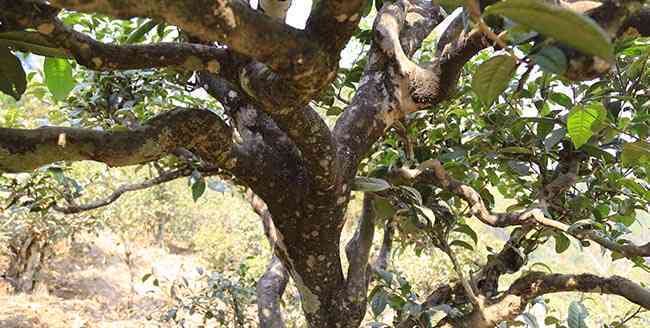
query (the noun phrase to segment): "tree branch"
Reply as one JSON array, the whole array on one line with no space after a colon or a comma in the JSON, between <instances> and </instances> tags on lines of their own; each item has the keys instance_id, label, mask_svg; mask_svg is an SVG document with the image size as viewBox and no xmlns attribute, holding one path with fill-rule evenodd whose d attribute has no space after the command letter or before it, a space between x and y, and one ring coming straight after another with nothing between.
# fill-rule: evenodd
<instances>
[{"instance_id":1,"label":"tree branch","mask_svg":"<svg viewBox=\"0 0 650 328\"><path fill-rule=\"evenodd\" d=\"M0 41L9 45L20 51L31 52L48 56L73 58L82 65L92 70L122 70L177 66L189 70L209 69L216 73L223 66L236 65L237 57L224 48L208 45L164 42L155 44L135 45L118 45L99 42L92 38L65 25L52 14L56 9L44 4L19 1L0 1L0 20L14 22L11 27L18 31L0 33ZM24 29L34 29L39 32L25 32Z\"/></svg>"},{"instance_id":2,"label":"tree branch","mask_svg":"<svg viewBox=\"0 0 650 328\"><path fill-rule=\"evenodd\" d=\"M376 258L374 263L374 267L384 270L388 269L389 260L392 250L393 239L395 228L392 223L392 219L388 219L384 226L384 232L381 247L379 252Z\"/></svg>"},{"instance_id":3,"label":"tree branch","mask_svg":"<svg viewBox=\"0 0 650 328\"><path fill-rule=\"evenodd\" d=\"M259 323L261 328L285 328L280 307L280 301L289 280L289 274L277 256L273 256L267 269L258 282L256 287L258 308Z\"/></svg>"},{"instance_id":4,"label":"tree branch","mask_svg":"<svg viewBox=\"0 0 650 328\"><path fill-rule=\"evenodd\" d=\"M358 164L370 148L384 133L386 128L407 113L416 109L411 92L420 88L411 88L410 82L417 80L417 75L412 75L419 72L433 81L434 76L430 75L427 70L418 67L407 58L413 55L423 40L443 18L439 7L428 2L415 0L403 0L396 3L384 6L375 21L376 36L369 53L369 60L359 84L357 92L348 107L338 120L333 131L337 145L337 156L340 162L339 169L346 178L352 178L356 173ZM424 90L433 85L424 84Z\"/></svg>"},{"instance_id":5,"label":"tree branch","mask_svg":"<svg viewBox=\"0 0 650 328\"><path fill-rule=\"evenodd\" d=\"M187 168L178 169L162 173L162 174L154 178L139 183L123 185L117 188L115 191L105 198L99 199L82 205L70 204L67 206L54 206L53 209L66 214L74 214L95 209L106 206L118 200L124 193L146 189L157 185L172 181L181 177L186 177L191 175L195 169L194 168L186 167ZM216 168L210 168L206 169L201 168L197 169L204 175L212 175L220 173L220 169Z\"/></svg>"},{"instance_id":6,"label":"tree branch","mask_svg":"<svg viewBox=\"0 0 650 328\"><path fill-rule=\"evenodd\" d=\"M510 287L508 291L495 302L485 308L484 316L474 312L465 322L471 327L483 328L493 327L501 321L513 319L524 311L527 304L536 297L552 293L565 292L579 292L618 295L625 298L629 301L650 310L650 291L627 279L619 276L614 276L606 278L590 274L571 275L567 274L546 274L539 272L531 272L516 280Z\"/></svg>"},{"instance_id":7,"label":"tree branch","mask_svg":"<svg viewBox=\"0 0 650 328\"><path fill-rule=\"evenodd\" d=\"M477 292L480 296L481 301L492 298L498 293L499 285L499 281L502 275L519 271L525 263L524 254L519 250L525 243L526 239L527 229L517 233L513 233L508 240L499 253L494 256L488 258L488 262L477 272L472 275L470 283L477 288ZM425 301L421 304L423 308L433 308L440 305L445 304L460 306L470 301L466 292L466 287L461 283L445 284L438 287L427 297ZM420 317L409 316L396 327L401 328L411 328L416 326Z\"/></svg>"},{"instance_id":8,"label":"tree branch","mask_svg":"<svg viewBox=\"0 0 650 328\"><path fill-rule=\"evenodd\" d=\"M364 193L363 208L355 234L346 246L346 253L349 264L347 276L345 295L344 300L344 307L350 311L352 317L361 319L365 313L367 304L367 299L368 285L370 281L370 273L369 257L375 230L375 221L376 215L373 202L375 196L370 193Z\"/></svg>"},{"instance_id":9,"label":"tree branch","mask_svg":"<svg viewBox=\"0 0 650 328\"><path fill-rule=\"evenodd\" d=\"M273 251L273 255L265 272L258 281L256 289L258 309L258 315L260 327L265 328L285 328L280 307L280 302L289 280L289 274L286 268L275 253L278 245L281 241L273 223L272 218L267 206L262 199L257 196L251 189L246 192L246 197L253 209L261 218L265 234Z\"/></svg>"},{"instance_id":10,"label":"tree branch","mask_svg":"<svg viewBox=\"0 0 650 328\"><path fill-rule=\"evenodd\" d=\"M210 94L223 103L229 108L236 109L231 111L235 117L240 117L239 122L243 122L252 118L257 118L263 120L267 126L266 130L273 129L272 134L264 133L263 136L275 136L275 140L285 144L280 150L291 149L291 153L301 157L315 188L322 190L329 190L334 183L335 173L334 168L336 164L334 143L330 129L319 114L309 106L300 106L278 103L272 104L262 103L233 85L217 79L204 72L201 76ZM268 94L265 99L280 98L279 93ZM256 90L267 90L263 85L253 85L252 88ZM242 131L240 123L238 130ZM261 79L266 83L268 79ZM264 66L258 69L265 70ZM274 141L268 144L278 143ZM255 82L249 80L250 84Z\"/></svg>"},{"instance_id":11,"label":"tree branch","mask_svg":"<svg viewBox=\"0 0 650 328\"><path fill-rule=\"evenodd\" d=\"M368 272L367 271L369 257L375 230L375 213L373 201L375 196L370 193L365 193L364 196L362 212L354 235L346 246L346 253L349 264L348 275L347 279L349 288L358 288L354 285L363 284L367 285Z\"/></svg>"},{"instance_id":12,"label":"tree branch","mask_svg":"<svg viewBox=\"0 0 650 328\"><path fill-rule=\"evenodd\" d=\"M246 2L238 0L182 0L176 1L152 0L126 0L117 2L106 0L51 0L50 4L56 7L90 13L100 13L119 18L130 18L136 16L145 16L163 20L203 40L217 42L227 45L231 50L247 56L267 65L284 79L309 88L319 89L323 85L323 79L312 75L327 76L332 69L336 65L333 58L321 50L320 46L309 38L304 31L295 29L273 18L251 8Z\"/></svg>"},{"instance_id":13,"label":"tree branch","mask_svg":"<svg viewBox=\"0 0 650 328\"><path fill-rule=\"evenodd\" d=\"M436 160L426 162L425 168L420 177L421 181L430 183L455 194L467 202L470 206L471 213L485 224L496 227L504 227L516 225L538 224L562 231L578 239L589 239L612 251L616 251L629 258L637 256L650 257L650 243L640 246L629 244L620 244L610 240L593 230L571 229L570 225L545 217L542 211L538 208L532 208L523 212L503 213L492 213L486 206L479 193L471 187L450 177L440 162ZM545 186L539 194L543 202L575 183L576 167L563 174L559 174L553 181Z\"/></svg>"},{"instance_id":14,"label":"tree branch","mask_svg":"<svg viewBox=\"0 0 650 328\"><path fill-rule=\"evenodd\" d=\"M34 129L18 129L0 128L0 170L7 172L23 172L32 170L43 165L62 160L92 160L106 163L110 166L122 166L138 164L158 159L179 147L189 149L210 163L225 164L226 168L230 165L226 162L230 155L232 143L231 137L232 131L218 116L206 110L178 108L159 115L137 129L126 131L104 131L74 128L56 127L45 127Z\"/></svg>"},{"instance_id":15,"label":"tree branch","mask_svg":"<svg viewBox=\"0 0 650 328\"><path fill-rule=\"evenodd\" d=\"M309 36L316 39L329 53L338 55L348 42L355 31L361 18L361 11L367 2L362 0L320 0L307 21L306 30Z\"/></svg>"}]
</instances>

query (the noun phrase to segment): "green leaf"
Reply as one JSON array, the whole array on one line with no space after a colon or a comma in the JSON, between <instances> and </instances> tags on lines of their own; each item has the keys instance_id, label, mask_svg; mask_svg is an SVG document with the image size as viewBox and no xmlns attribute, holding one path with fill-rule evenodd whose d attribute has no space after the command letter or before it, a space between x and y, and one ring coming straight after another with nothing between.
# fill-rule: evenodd
<instances>
[{"instance_id":1,"label":"green leaf","mask_svg":"<svg viewBox=\"0 0 650 328\"><path fill-rule=\"evenodd\" d=\"M618 181L621 185L625 187L637 195L650 201L649 191L647 190L642 186L638 183L628 178L623 178Z\"/></svg>"},{"instance_id":2,"label":"green leaf","mask_svg":"<svg viewBox=\"0 0 650 328\"><path fill-rule=\"evenodd\" d=\"M634 216L628 215L616 215L612 217L612 219L613 221L618 222L628 227L635 223L636 222L636 218Z\"/></svg>"},{"instance_id":3,"label":"green leaf","mask_svg":"<svg viewBox=\"0 0 650 328\"><path fill-rule=\"evenodd\" d=\"M500 55L491 58L481 64L474 75L472 82L472 88L481 100L487 107L491 106L494 102L507 88L516 71L517 65L516 59L509 55Z\"/></svg>"},{"instance_id":4,"label":"green leaf","mask_svg":"<svg viewBox=\"0 0 650 328\"><path fill-rule=\"evenodd\" d=\"M501 15L542 34L551 37L584 53L597 56L608 61L614 60L614 48L606 32L596 23L592 19L566 8L561 7L537 0L504 0L486 8L485 15Z\"/></svg>"},{"instance_id":5,"label":"green leaf","mask_svg":"<svg viewBox=\"0 0 650 328\"><path fill-rule=\"evenodd\" d=\"M158 25L158 22L155 21L150 19L146 22L140 26L130 34L126 41L127 44L136 43L142 42L144 40L144 36L150 31Z\"/></svg>"},{"instance_id":6,"label":"green leaf","mask_svg":"<svg viewBox=\"0 0 650 328\"><path fill-rule=\"evenodd\" d=\"M390 218L396 213L396 210L392 205L389 200L382 198L377 197L377 199L375 199L373 203L375 211L377 217L382 220Z\"/></svg>"},{"instance_id":7,"label":"green leaf","mask_svg":"<svg viewBox=\"0 0 650 328\"><path fill-rule=\"evenodd\" d=\"M388 296L384 290L379 290L379 291L375 293L371 301L371 309L374 315L375 316L379 316L384 310L385 309L388 302Z\"/></svg>"},{"instance_id":8,"label":"green leaf","mask_svg":"<svg viewBox=\"0 0 650 328\"><path fill-rule=\"evenodd\" d=\"M377 268L375 271L379 276L386 284L386 286L390 287L392 285L393 277L393 273L390 272L382 269L381 268Z\"/></svg>"},{"instance_id":9,"label":"green leaf","mask_svg":"<svg viewBox=\"0 0 650 328\"><path fill-rule=\"evenodd\" d=\"M544 321L545 324L548 325L552 325L559 324L561 321L555 317L551 316L547 316Z\"/></svg>"},{"instance_id":10,"label":"green leaf","mask_svg":"<svg viewBox=\"0 0 650 328\"><path fill-rule=\"evenodd\" d=\"M356 176L352 184L352 190L366 192L376 192L385 190L390 188L392 186L388 182L382 179L366 177L360 176Z\"/></svg>"},{"instance_id":11,"label":"green leaf","mask_svg":"<svg viewBox=\"0 0 650 328\"><path fill-rule=\"evenodd\" d=\"M588 316L588 312L585 306L581 302L577 302L573 301L569 307L567 321L569 328L588 328L587 324L586 324L585 320Z\"/></svg>"},{"instance_id":12,"label":"green leaf","mask_svg":"<svg viewBox=\"0 0 650 328\"><path fill-rule=\"evenodd\" d=\"M474 251L474 247L468 243L464 241L460 240L454 240L448 245L451 246L457 246L465 248L471 251Z\"/></svg>"},{"instance_id":13,"label":"green leaf","mask_svg":"<svg viewBox=\"0 0 650 328\"><path fill-rule=\"evenodd\" d=\"M47 57L44 62L44 68L45 82L49 90L57 101L62 101L65 99L75 86L76 82L72 75L72 68L68 61L64 59Z\"/></svg>"},{"instance_id":14,"label":"green leaf","mask_svg":"<svg viewBox=\"0 0 650 328\"><path fill-rule=\"evenodd\" d=\"M370 14L371 11L373 6L373 0L367 0L363 10L362 11L362 16L364 17Z\"/></svg>"},{"instance_id":15,"label":"green leaf","mask_svg":"<svg viewBox=\"0 0 650 328\"><path fill-rule=\"evenodd\" d=\"M621 158L623 166L630 167L639 164L643 163L650 162L650 143L641 140L631 143L626 143L623 147Z\"/></svg>"},{"instance_id":16,"label":"green leaf","mask_svg":"<svg viewBox=\"0 0 650 328\"><path fill-rule=\"evenodd\" d=\"M596 132L601 128L606 116L606 110L602 104L598 103L593 103L585 107L578 106L573 109L567 120L567 127L568 133L572 140L576 148L579 148L587 142L592 136Z\"/></svg>"},{"instance_id":17,"label":"green leaf","mask_svg":"<svg viewBox=\"0 0 650 328\"><path fill-rule=\"evenodd\" d=\"M195 203L205 192L206 188L206 184L204 179L197 179L192 185L192 196Z\"/></svg>"},{"instance_id":18,"label":"green leaf","mask_svg":"<svg viewBox=\"0 0 650 328\"><path fill-rule=\"evenodd\" d=\"M565 55L559 48L555 47L545 47L535 54L531 55L531 57L535 63L539 65L542 70L550 73L562 75L567 69L567 59Z\"/></svg>"},{"instance_id":19,"label":"green leaf","mask_svg":"<svg viewBox=\"0 0 650 328\"><path fill-rule=\"evenodd\" d=\"M142 282L146 282L152 275L152 273L149 273L145 274L142 278Z\"/></svg>"},{"instance_id":20,"label":"green leaf","mask_svg":"<svg viewBox=\"0 0 650 328\"><path fill-rule=\"evenodd\" d=\"M454 230L454 231L468 235L472 240L475 244L479 243L478 242L478 236L476 232L469 226L465 224L459 224Z\"/></svg>"},{"instance_id":21,"label":"green leaf","mask_svg":"<svg viewBox=\"0 0 650 328\"><path fill-rule=\"evenodd\" d=\"M14 99L19 100L22 94L25 92L27 83L25 71L24 70L19 59L9 51L8 47L0 46L0 91L13 97Z\"/></svg>"},{"instance_id":22,"label":"green leaf","mask_svg":"<svg viewBox=\"0 0 650 328\"><path fill-rule=\"evenodd\" d=\"M558 254L562 253L568 249L570 245L570 240L567 236L562 233L555 233L553 236L555 240L555 250Z\"/></svg>"},{"instance_id":23,"label":"green leaf","mask_svg":"<svg viewBox=\"0 0 650 328\"><path fill-rule=\"evenodd\" d=\"M571 99L571 98L564 94L562 93L554 92L550 94L549 98L555 102L556 103L568 109L572 108L573 107L573 103Z\"/></svg>"},{"instance_id":24,"label":"green leaf","mask_svg":"<svg viewBox=\"0 0 650 328\"><path fill-rule=\"evenodd\" d=\"M565 136L567 134L567 130L564 128L558 128L560 129L553 130L547 138L543 141L545 148L546 152L550 152Z\"/></svg>"}]
</instances>

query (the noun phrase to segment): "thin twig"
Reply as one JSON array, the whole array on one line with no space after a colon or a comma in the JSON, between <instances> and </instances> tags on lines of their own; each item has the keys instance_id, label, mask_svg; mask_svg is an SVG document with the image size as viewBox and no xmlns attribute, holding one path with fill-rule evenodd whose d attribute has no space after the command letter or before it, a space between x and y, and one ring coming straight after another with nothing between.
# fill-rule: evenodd
<instances>
[{"instance_id":1,"label":"thin twig","mask_svg":"<svg viewBox=\"0 0 650 328\"><path fill-rule=\"evenodd\" d=\"M95 209L106 206L114 202L121 197L125 193L149 188L158 185L183 177L190 176L195 169L190 167L187 167L164 173L152 179L146 180L140 183L123 185L119 187L111 194L108 197L96 200L89 203L80 205L70 204L65 208L54 204L53 209L64 214L75 214ZM219 168L210 167L208 168L199 168L198 170L204 175L214 175L220 172Z\"/></svg>"}]
</instances>

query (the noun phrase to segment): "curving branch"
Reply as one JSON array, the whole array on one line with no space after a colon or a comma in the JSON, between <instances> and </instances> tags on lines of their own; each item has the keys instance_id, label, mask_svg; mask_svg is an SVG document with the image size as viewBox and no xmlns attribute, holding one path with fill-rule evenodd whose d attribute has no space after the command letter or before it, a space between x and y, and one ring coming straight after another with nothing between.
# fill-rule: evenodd
<instances>
[{"instance_id":1,"label":"curving branch","mask_svg":"<svg viewBox=\"0 0 650 328\"><path fill-rule=\"evenodd\" d=\"M367 270L369 257L375 230L375 213L373 201L375 196L370 193L364 193L362 212L355 233L346 246L346 254L349 264L348 273L347 277L349 288L358 288L355 285L359 283L366 283L368 274Z\"/></svg>"},{"instance_id":2,"label":"curving branch","mask_svg":"<svg viewBox=\"0 0 650 328\"><path fill-rule=\"evenodd\" d=\"M327 52L338 55L356 30L361 17L361 11L368 1L358 0L322 0L317 3L308 20L306 26L306 30L309 36L316 39L324 48Z\"/></svg>"},{"instance_id":3,"label":"curving branch","mask_svg":"<svg viewBox=\"0 0 650 328\"><path fill-rule=\"evenodd\" d=\"M283 320L280 306L281 298L284 293L289 280L289 274L286 268L282 263L279 257L275 254L276 248L281 241L278 239L279 235L273 223L272 218L267 206L264 201L252 192L251 190L246 191L246 197L252 208L261 218L265 234L274 253L265 272L260 278L256 287L259 323L261 328L282 328L286 327Z\"/></svg>"},{"instance_id":4,"label":"curving branch","mask_svg":"<svg viewBox=\"0 0 650 328\"><path fill-rule=\"evenodd\" d=\"M208 110L178 108L159 115L140 127L133 130L121 131L105 131L75 128L55 127L45 127L34 129L18 129L0 128L0 170L7 172L25 172L53 162L67 160L91 160L105 163L111 166L122 166L138 164L158 159L180 147L189 149L208 162L233 167L226 162L231 154L232 142L231 138L232 130L219 117Z\"/></svg>"},{"instance_id":5,"label":"curving branch","mask_svg":"<svg viewBox=\"0 0 650 328\"><path fill-rule=\"evenodd\" d=\"M13 31L0 33L0 42L8 45L20 51L31 52L47 56L73 58L82 65L93 70L122 70L151 68L175 66L188 70L209 69L215 73L219 71L222 66L236 65L239 58L224 48L209 45L163 42L154 44L134 45L119 45L100 42L83 33L74 30L64 24L52 14L58 10L45 4L19 1L0 1L0 21L11 22L10 27ZM25 31L27 29L37 30L35 32Z\"/></svg>"},{"instance_id":6,"label":"curving branch","mask_svg":"<svg viewBox=\"0 0 650 328\"><path fill-rule=\"evenodd\" d=\"M425 65L418 65L409 59L419 47L422 41L444 17L441 8L429 2L416 0L402 0L383 7L375 23L376 34L369 56L369 62L361 79L356 95L339 119L334 129L334 134L338 147L338 156L341 160L341 172L347 177L352 177L356 172L357 165L377 140L383 136L386 129L409 113L437 104L453 94L462 66L477 53L487 45L479 33L466 35L447 47L434 61Z\"/></svg>"},{"instance_id":7,"label":"curving branch","mask_svg":"<svg viewBox=\"0 0 650 328\"><path fill-rule=\"evenodd\" d=\"M645 257L650 257L650 243L640 246L632 244L621 244L611 240L596 231L579 229L572 229L570 225L545 217L544 212L539 208L532 208L522 212L504 213L492 213L487 207L478 192L470 186L452 178L446 171L441 163L436 160L429 160L419 172L409 173L411 177L417 177L420 181L432 184L451 192L458 196L469 204L471 213L482 222L493 227L505 227L509 226L537 224L564 232L580 240L585 239L591 240L610 250L618 252L624 256L630 258L638 256ZM577 166L573 165L568 171L559 175L542 189L540 193L540 199L543 207L545 202L575 183Z\"/></svg>"},{"instance_id":8,"label":"curving branch","mask_svg":"<svg viewBox=\"0 0 650 328\"><path fill-rule=\"evenodd\" d=\"M166 1L162 0L126 0L117 2L109 0L51 0L50 4L55 7L89 13L99 13L125 19L137 16L151 17L162 20L183 30L203 40L217 42L227 45L231 50L242 54L267 65L282 77L299 85L323 85L323 79L315 79L314 74L328 75L335 65L334 59L323 51L318 44L309 38L304 31L295 29L274 18L252 9L246 2L238 0L197 1L193 0Z\"/></svg>"},{"instance_id":9,"label":"curving branch","mask_svg":"<svg viewBox=\"0 0 650 328\"><path fill-rule=\"evenodd\" d=\"M259 323L261 328L282 328L286 327L282 318L282 313L280 307L280 301L289 280L289 274L277 256L273 256L267 269L258 282L256 287L258 308L258 313Z\"/></svg>"},{"instance_id":10,"label":"curving branch","mask_svg":"<svg viewBox=\"0 0 650 328\"><path fill-rule=\"evenodd\" d=\"M123 185L119 187L107 197L84 204L70 204L67 206L61 206L55 205L52 209L65 214L75 214L103 207L111 204L119 199L122 195L126 193L145 189L168 182L183 177L191 176L195 168L185 167L187 168L178 169L162 173L162 174L156 177L139 183ZM218 174L221 170L217 168L198 168L197 170L205 176Z\"/></svg>"},{"instance_id":11,"label":"curving branch","mask_svg":"<svg viewBox=\"0 0 650 328\"><path fill-rule=\"evenodd\" d=\"M392 219L388 219L384 225L384 232L381 247L379 252L376 258L375 257L374 267L383 270L387 270L389 263L389 259L391 255L393 244L393 239L395 231L395 227L392 223Z\"/></svg>"},{"instance_id":12,"label":"curving branch","mask_svg":"<svg viewBox=\"0 0 650 328\"><path fill-rule=\"evenodd\" d=\"M262 12L269 16L274 18L282 22L286 20L287 13L292 3L292 0L260 0L258 3L258 9Z\"/></svg>"},{"instance_id":13,"label":"curving branch","mask_svg":"<svg viewBox=\"0 0 650 328\"><path fill-rule=\"evenodd\" d=\"M516 280L506 293L486 307L486 311L482 315L475 312L468 317L460 320L470 327L482 328L493 327L502 321L513 319L524 311L527 304L536 297L552 293L565 292L579 292L617 295L623 297L629 301L650 310L650 290L620 276L614 276L607 278L589 274L572 275L568 274L546 274L539 272L531 272Z\"/></svg>"},{"instance_id":14,"label":"curving branch","mask_svg":"<svg viewBox=\"0 0 650 328\"><path fill-rule=\"evenodd\" d=\"M362 318L366 311L367 301L368 285L370 281L370 271L369 258L375 230L375 221L376 215L373 202L375 196L370 193L365 193L364 196L362 212L354 235L346 246L346 254L349 264L347 276L345 296L345 307L352 313L354 318Z\"/></svg>"},{"instance_id":15,"label":"curving branch","mask_svg":"<svg viewBox=\"0 0 650 328\"><path fill-rule=\"evenodd\" d=\"M526 242L525 236L529 231L520 231L522 232L512 234L499 253L488 258L488 262L477 272L471 275L471 285L476 287L480 302L495 297L499 291L499 279L505 274L518 272L523 266L526 260L522 257L523 253L519 250ZM460 281L453 284L443 284L436 288L426 299L421 305L424 308L433 308L440 305L445 304L457 306L461 306L471 301L466 292L467 289ZM416 326L421 318L421 314L417 316L409 316L397 325L398 328L411 328Z\"/></svg>"}]
</instances>

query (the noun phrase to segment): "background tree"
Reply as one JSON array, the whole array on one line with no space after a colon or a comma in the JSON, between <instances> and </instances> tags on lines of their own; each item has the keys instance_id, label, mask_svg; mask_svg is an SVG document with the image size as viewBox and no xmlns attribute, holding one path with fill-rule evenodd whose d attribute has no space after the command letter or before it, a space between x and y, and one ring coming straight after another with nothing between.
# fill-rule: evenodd
<instances>
[{"instance_id":1,"label":"background tree","mask_svg":"<svg viewBox=\"0 0 650 328\"><path fill-rule=\"evenodd\" d=\"M553 239L560 254L574 238L586 245L593 242L645 269L650 243L637 245L625 238L638 209L647 209L650 148L648 141L648 39L649 10L642 1L562 2L556 4L527 0L445 2L446 10L462 5L463 11L449 16L441 6L427 1L316 1L303 30L283 24L285 1L262 1L263 13L240 0L194 1L0 0L1 90L17 99L26 91L29 79L14 52L44 55L44 83L60 106L58 122L65 126L30 129L0 128L0 169L9 173L30 171L52 162L90 160L121 166L159 161L160 176L142 183L120 187L106 199L81 204L72 197L53 198L46 207L65 213L77 213L109 204L127 192L191 175L193 196L200 197L207 186L204 176L221 175L251 189L250 202L261 217L275 256L256 287L261 326L283 327L277 306L289 276L297 286L306 320L311 327L358 327L365 316L369 298L374 314L382 312L388 302L396 310L395 325L405 328L419 325L489 327L516 318L539 295L569 291L615 294L650 310L650 291L628 279L587 274L526 272L504 290L499 285L501 275L519 271L537 246ZM453 263L459 282L443 286L424 300L413 299L407 284L400 282L401 295L389 293L394 277L386 270L393 240L443 250ZM454 247L473 247L456 237L458 233L478 238L464 222L471 216L492 227L510 227L509 241L474 272L459 266ZM352 189L366 192L356 235L344 248L348 266L343 266L339 239ZM350 69L339 69L340 54L352 39L364 52ZM503 213L494 212L491 187L518 202ZM376 224L384 227L384 244L377 260L368 261ZM371 29L359 28L361 19L372 10L373 3L378 10ZM445 308L447 315L436 323L429 320L431 312ZM70 96L76 76L88 84ZM570 327L584 319L577 304ZM373 273L382 283L368 293ZM330 128L322 109L337 119ZM478 67L470 60L489 47L495 50L481 53ZM220 103L198 96L199 88ZM439 38L428 38L438 25ZM67 58L81 65L73 69Z\"/></svg>"}]
</instances>

